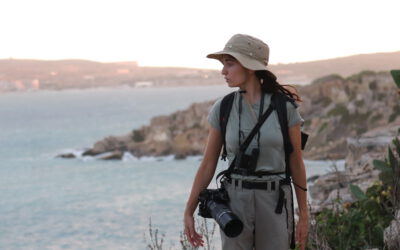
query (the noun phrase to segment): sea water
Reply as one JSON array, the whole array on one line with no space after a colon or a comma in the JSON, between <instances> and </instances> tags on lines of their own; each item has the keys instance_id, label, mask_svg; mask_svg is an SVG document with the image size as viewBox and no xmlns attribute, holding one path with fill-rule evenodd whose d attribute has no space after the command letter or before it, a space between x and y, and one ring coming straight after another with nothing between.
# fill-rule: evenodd
<instances>
[{"instance_id":1,"label":"sea water","mask_svg":"<svg viewBox=\"0 0 400 250\"><path fill-rule=\"evenodd\" d=\"M149 123L150 119L157 115L167 115L175 111L187 108L191 103L212 100L222 96L232 90L224 86L212 86L149 88L122 88L6 93L0 94L0 249L146 249L146 245L150 242L149 225L151 221L153 230L158 229L158 236L164 239L164 249L180 249L179 236L182 231L182 215L195 173L202 156L190 157L183 160L174 160L173 156L160 158L146 157L138 159L127 154L122 161L107 161L97 160L91 157L82 157L75 159L63 159L55 157L60 153L83 150L106 136L126 134ZM330 162L306 161L308 175L323 174L330 170ZM215 233L215 242L218 250L219 233ZM222 161L217 168L222 169L227 166Z\"/></svg>"}]
</instances>

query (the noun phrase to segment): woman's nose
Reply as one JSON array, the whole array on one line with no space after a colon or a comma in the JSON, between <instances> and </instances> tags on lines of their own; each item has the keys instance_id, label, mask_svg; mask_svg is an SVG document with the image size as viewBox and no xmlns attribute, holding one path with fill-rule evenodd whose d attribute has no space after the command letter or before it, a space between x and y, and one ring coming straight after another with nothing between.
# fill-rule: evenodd
<instances>
[{"instance_id":1,"label":"woman's nose","mask_svg":"<svg viewBox=\"0 0 400 250\"><path fill-rule=\"evenodd\" d=\"M227 73L226 69L225 68L224 66L221 71L222 76L223 75L226 75Z\"/></svg>"}]
</instances>

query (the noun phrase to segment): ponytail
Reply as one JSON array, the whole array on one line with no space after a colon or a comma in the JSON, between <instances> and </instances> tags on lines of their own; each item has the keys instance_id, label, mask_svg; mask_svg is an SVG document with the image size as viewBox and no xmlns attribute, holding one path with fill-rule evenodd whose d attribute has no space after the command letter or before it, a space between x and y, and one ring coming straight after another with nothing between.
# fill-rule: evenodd
<instances>
[{"instance_id":1,"label":"ponytail","mask_svg":"<svg viewBox=\"0 0 400 250\"><path fill-rule=\"evenodd\" d=\"M274 93L279 92L283 93L296 101L300 102L301 98L296 94L297 90L296 92L290 91L284 86L292 88L296 88L290 85L281 85L281 84L277 82L277 77L271 72L267 70L257 70L259 71L255 71L255 73L257 77L260 81L263 93Z\"/></svg>"}]
</instances>

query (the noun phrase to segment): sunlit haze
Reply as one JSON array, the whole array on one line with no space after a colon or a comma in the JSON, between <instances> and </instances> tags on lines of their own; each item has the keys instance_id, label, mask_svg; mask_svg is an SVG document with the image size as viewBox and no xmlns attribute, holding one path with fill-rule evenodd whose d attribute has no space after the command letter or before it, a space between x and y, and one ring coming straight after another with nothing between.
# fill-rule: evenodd
<instances>
[{"instance_id":1,"label":"sunlit haze","mask_svg":"<svg viewBox=\"0 0 400 250\"><path fill-rule=\"evenodd\" d=\"M327 1L309 0L298 1L280 0L271 1L267 0L212 0L193 1L187 0L95 0L3 0L0 4L0 25L1 35L0 58L31 59L84 59L103 62L136 61L142 66L171 66L205 68L220 68L218 61L206 59L206 54L220 50L231 36L236 33L244 33L258 37L267 42L271 49L270 63L285 63L307 61L367 53L400 51L399 19L400 1L396 0L350 0L331 0Z\"/></svg>"}]
</instances>

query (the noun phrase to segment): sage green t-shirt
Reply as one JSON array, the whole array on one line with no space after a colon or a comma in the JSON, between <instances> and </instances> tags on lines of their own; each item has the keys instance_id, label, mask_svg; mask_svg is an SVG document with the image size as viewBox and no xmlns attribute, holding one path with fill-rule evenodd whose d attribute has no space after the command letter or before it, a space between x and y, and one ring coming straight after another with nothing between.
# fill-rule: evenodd
<instances>
[{"instance_id":1,"label":"sage green t-shirt","mask_svg":"<svg viewBox=\"0 0 400 250\"><path fill-rule=\"evenodd\" d=\"M281 172L285 172L285 157L283 145L283 139L277 113L275 109L260 128L260 152L257 164L256 171ZM226 130L226 141L227 157L229 165L234 158L239 148L239 92L236 92L232 108L229 117ZM243 143L245 139L256 124L256 118L258 119L260 105L260 101L252 105L247 103L243 96L242 101L242 111L240 120L241 122L240 128L243 133L240 142ZM215 102L210 111L208 118L209 124L220 131L219 117L220 109L222 98ZM303 122L303 120L299 113L292 103L287 102L287 110L288 126L290 127ZM247 149L246 153L250 154L251 151L258 146L257 139L258 135L256 134ZM264 94L264 104L263 113L269 107L271 99L271 94ZM244 179L255 179L260 180L259 177L244 177ZM262 179L270 179L268 176L261 178ZM243 178L237 175L236 178ZM253 114L250 107L254 110ZM232 177L236 177L233 173Z\"/></svg>"}]
</instances>

